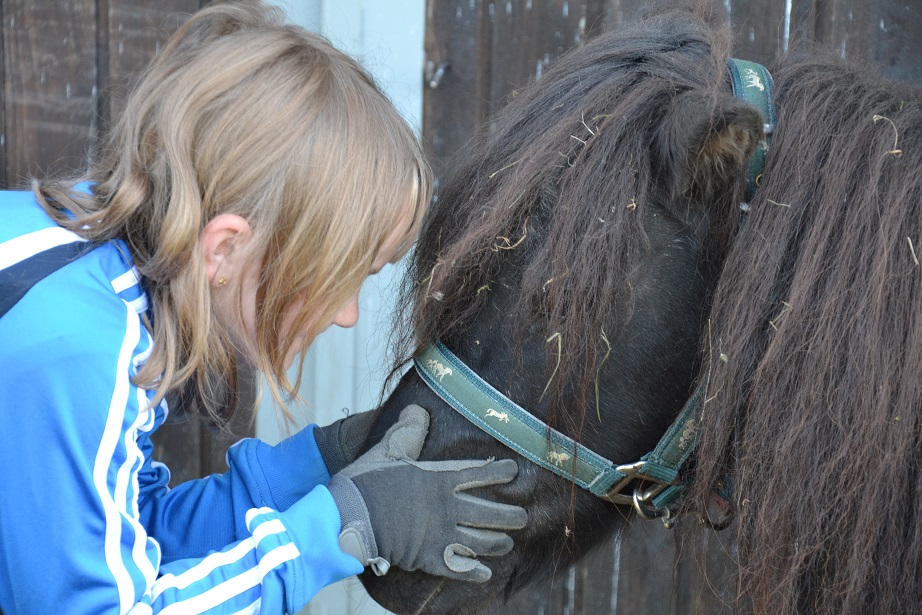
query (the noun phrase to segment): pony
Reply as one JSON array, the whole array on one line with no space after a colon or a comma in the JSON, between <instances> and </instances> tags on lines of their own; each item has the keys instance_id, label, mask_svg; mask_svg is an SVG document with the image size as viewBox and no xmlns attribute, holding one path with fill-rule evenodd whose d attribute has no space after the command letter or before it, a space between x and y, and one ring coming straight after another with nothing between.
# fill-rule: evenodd
<instances>
[{"instance_id":1,"label":"pony","mask_svg":"<svg viewBox=\"0 0 922 615\"><path fill-rule=\"evenodd\" d=\"M618 464L635 461L653 448L697 386L706 386L680 529L699 531L715 500L732 511L733 558L738 568L738 610L756 613L909 613L922 604L922 378L922 269L918 260L922 246L922 95L813 50L785 55L770 67L776 86L777 123L754 198L744 207L748 158L766 137L760 112L731 94L727 66L732 39L729 29L689 10L668 10L616 31L604 33L563 56L505 107L473 142L440 190L415 250L404 287L397 367L437 339L489 383L558 430ZM421 459L510 457L520 464L516 480L485 492L525 507L530 515L510 554L488 560L493 576L484 584L460 583L401 569L361 579L374 600L397 613L478 613L577 561L633 518L631 507L614 505L527 461L458 415L411 370L400 376L396 388L379 408L369 447L411 402L429 409L432 421Z\"/></svg>"}]
</instances>

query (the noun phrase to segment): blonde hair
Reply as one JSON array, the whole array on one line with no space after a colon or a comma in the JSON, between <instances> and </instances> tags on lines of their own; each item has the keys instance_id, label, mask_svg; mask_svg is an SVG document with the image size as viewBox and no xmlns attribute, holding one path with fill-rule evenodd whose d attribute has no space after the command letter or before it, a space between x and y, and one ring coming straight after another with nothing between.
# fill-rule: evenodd
<instances>
[{"instance_id":1,"label":"blonde hair","mask_svg":"<svg viewBox=\"0 0 922 615\"><path fill-rule=\"evenodd\" d=\"M57 222L92 241L125 240L152 301L154 351L135 379L137 385L157 390L157 400L170 391L191 390L194 411L220 422L228 417L227 394L237 385L237 350L214 315L200 236L207 221L226 212L246 218L263 256L256 297L256 336L249 354L267 378L273 396L281 403L282 389L295 398L297 384L287 378L285 360L290 344L282 332L282 319L300 304L291 331L306 332L306 346L332 319L340 306L359 290L378 251L400 220L410 220L407 237L415 237L431 196L432 175L415 134L356 61L332 47L325 39L284 23L278 12L256 1L216 5L194 14L173 36L145 72L84 179L92 183L89 195L75 188L76 182L32 182L36 196Z\"/></svg>"}]
</instances>

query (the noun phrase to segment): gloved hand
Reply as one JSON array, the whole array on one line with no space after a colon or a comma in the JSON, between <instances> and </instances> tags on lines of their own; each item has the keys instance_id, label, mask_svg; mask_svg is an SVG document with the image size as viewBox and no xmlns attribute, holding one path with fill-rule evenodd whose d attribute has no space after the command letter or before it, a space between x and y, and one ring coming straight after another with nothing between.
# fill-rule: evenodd
<instances>
[{"instance_id":1,"label":"gloved hand","mask_svg":"<svg viewBox=\"0 0 922 615\"><path fill-rule=\"evenodd\" d=\"M428 426L428 413L418 406L408 406L379 443L356 461L333 477L329 489L340 511L342 522L340 547L380 575L385 574L391 565L407 570L422 570L433 575L482 583L491 577L491 570L476 558L505 555L513 548L513 541L504 531L524 528L528 516L523 508L474 497L464 491L479 487L509 483L517 474L517 465L514 460L484 461L467 460L424 462L415 461L421 450Z\"/></svg>"},{"instance_id":2,"label":"gloved hand","mask_svg":"<svg viewBox=\"0 0 922 615\"><path fill-rule=\"evenodd\" d=\"M335 474L355 460L373 425L378 412L370 411L352 414L323 427L314 427L314 437L320 453L331 476ZM422 437L424 439L428 423L428 415L426 415L426 425L422 426Z\"/></svg>"}]
</instances>

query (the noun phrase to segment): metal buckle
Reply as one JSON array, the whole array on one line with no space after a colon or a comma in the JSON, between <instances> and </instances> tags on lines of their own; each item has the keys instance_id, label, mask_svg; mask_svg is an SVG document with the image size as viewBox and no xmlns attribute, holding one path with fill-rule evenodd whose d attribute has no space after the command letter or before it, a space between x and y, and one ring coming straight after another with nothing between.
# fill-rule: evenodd
<instances>
[{"instance_id":1,"label":"metal buckle","mask_svg":"<svg viewBox=\"0 0 922 615\"><path fill-rule=\"evenodd\" d=\"M622 492L626 491L637 478L637 474L644 466L646 462L640 461L634 463L617 466L616 471L624 475L622 479L611 487L606 493L600 497L616 505L632 505L633 501L633 496ZM639 486L638 484L632 492L636 490Z\"/></svg>"},{"instance_id":2,"label":"metal buckle","mask_svg":"<svg viewBox=\"0 0 922 615\"><path fill-rule=\"evenodd\" d=\"M639 461L634 463L617 466L615 470L625 476L600 497L614 504L623 505L633 505L638 498L645 505L673 483L665 484L647 477L638 475L645 465L646 461Z\"/></svg>"},{"instance_id":3,"label":"metal buckle","mask_svg":"<svg viewBox=\"0 0 922 615\"><path fill-rule=\"evenodd\" d=\"M664 508L657 508L651 504L652 500L666 489L676 483L662 483L643 476L637 476L645 465L646 461L640 461L619 466L615 469L625 476L601 497L614 504L633 506L640 516L646 519L662 519L664 524L669 528L674 523L669 510Z\"/></svg>"}]
</instances>

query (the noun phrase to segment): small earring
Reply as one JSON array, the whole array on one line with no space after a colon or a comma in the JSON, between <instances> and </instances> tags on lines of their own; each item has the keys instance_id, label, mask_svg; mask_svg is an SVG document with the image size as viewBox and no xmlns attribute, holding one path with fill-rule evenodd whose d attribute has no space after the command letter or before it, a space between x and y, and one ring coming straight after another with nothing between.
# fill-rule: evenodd
<instances>
[{"instance_id":1,"label":"small earring","mask_svg":"<svg viewBox=\"0 0 922 615\"><path fill-rule=\"evenodd\" d=\"M222 287L226 285L228 281L226 277L222 275L217 281L217 285Z\"/></svg>"}]
</instances>

